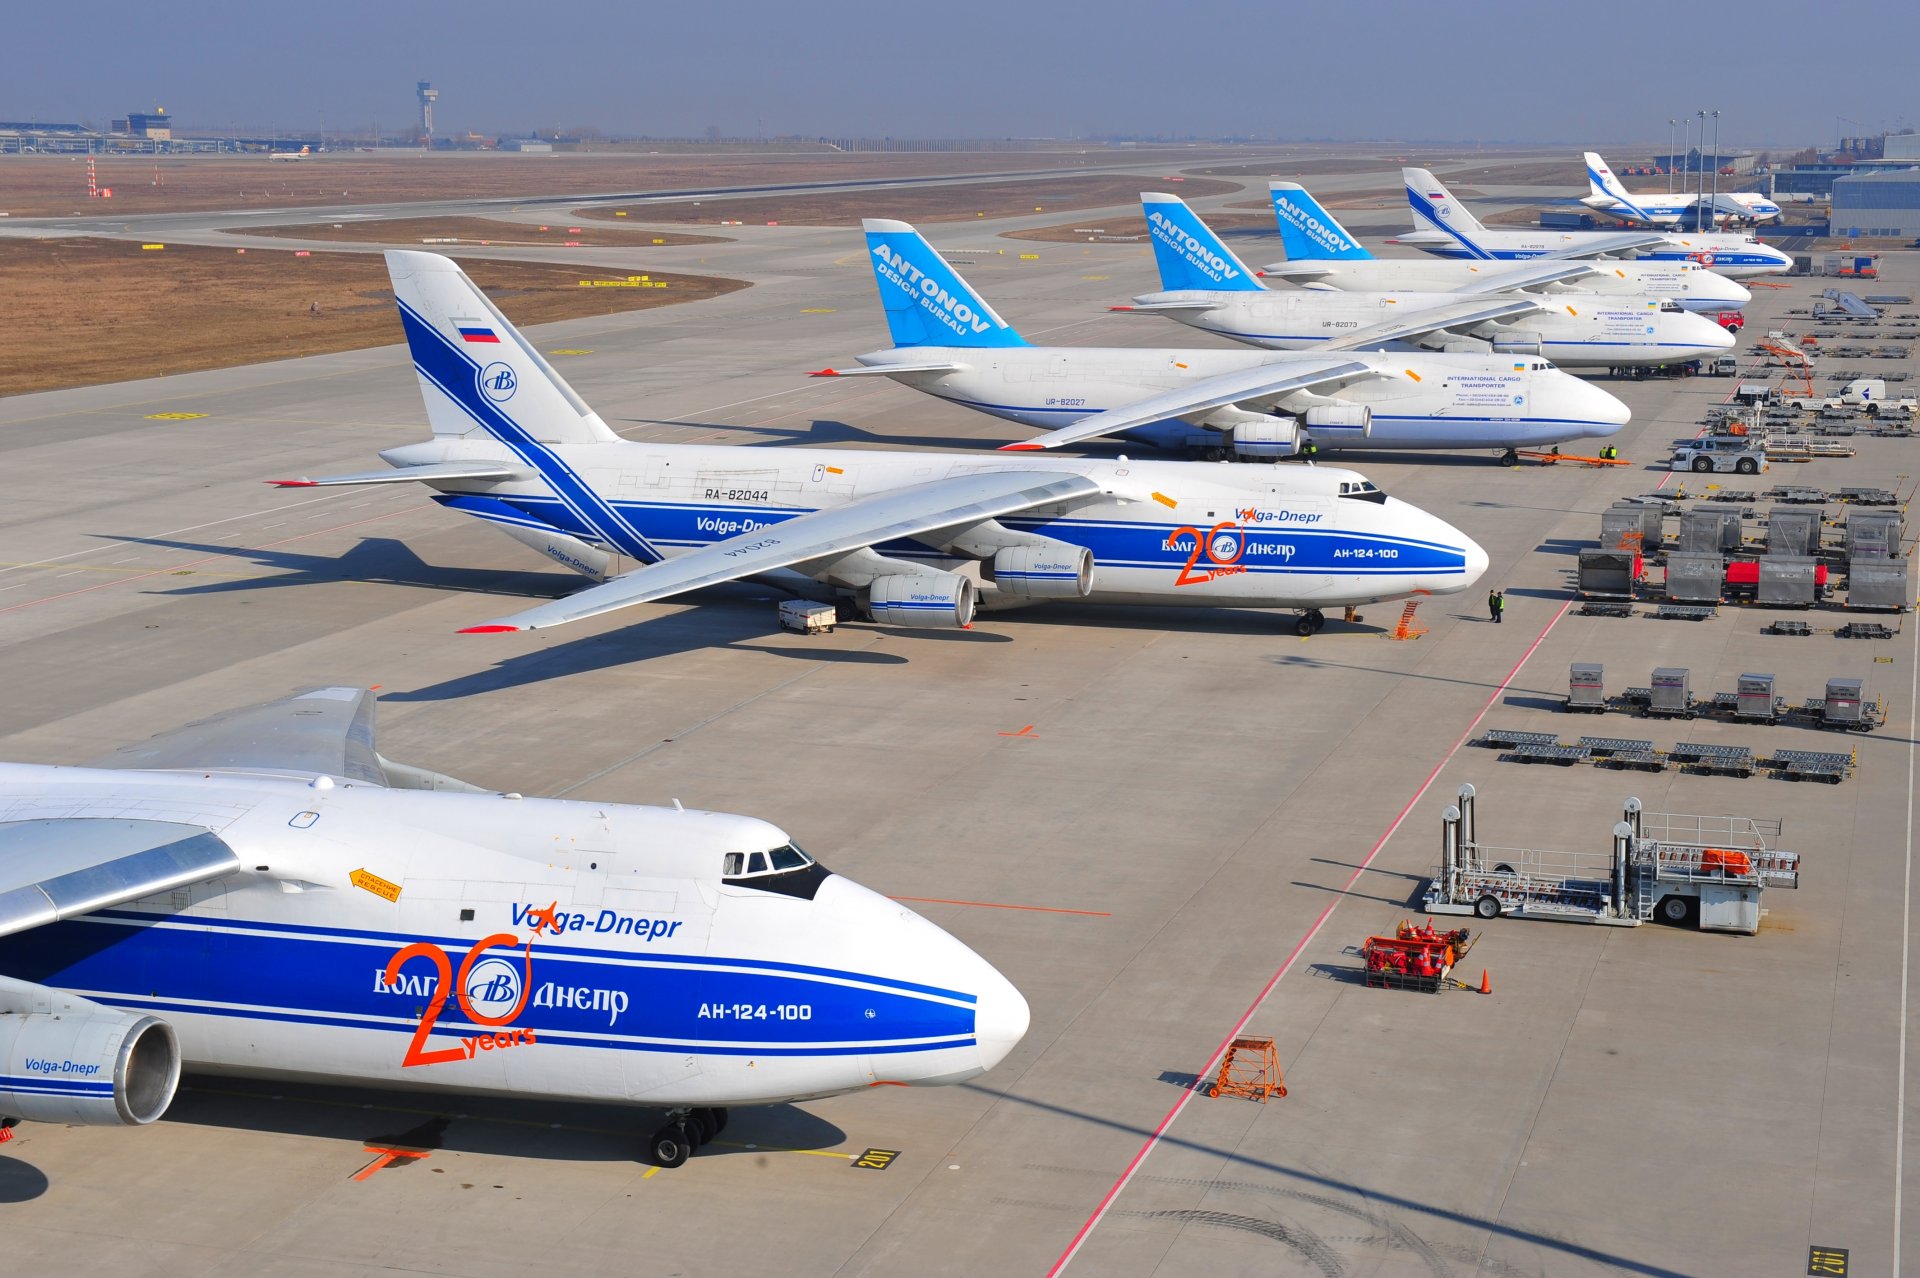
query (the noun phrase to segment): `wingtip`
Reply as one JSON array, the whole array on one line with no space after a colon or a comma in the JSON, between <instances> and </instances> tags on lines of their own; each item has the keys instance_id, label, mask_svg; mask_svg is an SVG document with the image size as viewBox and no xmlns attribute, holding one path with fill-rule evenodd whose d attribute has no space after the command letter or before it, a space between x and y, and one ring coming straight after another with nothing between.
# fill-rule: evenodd
<instances>
[{"instance_id":1,"label":"wingtip","mask_svg":"<svg viewBox=\"0 0 1920 1278\"><path fill-rule=\"evenodd\" d=\"M1044 446L1034 442L1016 442L1000 446L999 451L1044 451Z\"/></svg>"},{"instance_id":2,"label":"wingtip","mask_svg":"<svg viewBox=\"0 0 1920 1278\"><path fill-rule=\"evenodd\" d=\"M309 479L275 479L266 481L271 486L285 488L314 487L318 486L317 482Z\"/></svg>"},{"instance_id":3,"label":"wingtip","mask_svg":"<svg viewBox=\"0 0 1920 1278\"><path fill-rule=\"evenodd\" d=\"M1109 312L1132 312L1135 308L1132 306L1123 306L1118 305L1109 307Z\"/></svg>"},{"instance_id":4,"label":"wingtip","mask_svg":"<svg viewBox=\"0 0 1920 1278\"><path fill-rule=\"evenodd\" d=\"M487 634L510 633L518 632L522 627L509 624L499 624L487 624L464 628L456 632L462 634Z\"/></svg>"},{"instance_id":5,"label":"wingtip","mask_svg":"<svg viewBox=\"0 0 1920 1278\"><path fill-rule=\"evenodd\" d=\"M818 370L810 371L807 375L811 377L833 377L841 375L838 370L829 367Z\"/></svg>"}]
</instances>

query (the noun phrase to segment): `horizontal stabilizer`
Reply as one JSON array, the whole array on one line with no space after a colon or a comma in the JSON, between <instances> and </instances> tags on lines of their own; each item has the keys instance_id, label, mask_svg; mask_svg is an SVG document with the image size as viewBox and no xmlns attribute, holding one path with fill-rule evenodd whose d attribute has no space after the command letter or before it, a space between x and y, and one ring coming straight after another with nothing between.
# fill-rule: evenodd
<instances>
[{"instance_id":1,"label":"horizontal stabilizer","mask_svg":"<svg viewBox=\"0 0 1920 1278\"><path fill-rule=\"evenodd\" d=\"M532 477L533 471L499 462L446 462L403 467L379 471L328 477L273 480L267 482L277 487L309 487L468 480L479 481L499 481Z\"/></svg>"},{"instance_id":2,"label":"horizontal stabilizer","mask_svg":"<svg viewBox=\"0 0 1920 1278\"><path fill-rule=\"evenodd\" d=\"M950 362L897 363L871 366L855 366L844 368L826 368L809 372L810 377L890 376L908 373L939 373L965 371L968 365Z\"/></svg>"}]
</instances>

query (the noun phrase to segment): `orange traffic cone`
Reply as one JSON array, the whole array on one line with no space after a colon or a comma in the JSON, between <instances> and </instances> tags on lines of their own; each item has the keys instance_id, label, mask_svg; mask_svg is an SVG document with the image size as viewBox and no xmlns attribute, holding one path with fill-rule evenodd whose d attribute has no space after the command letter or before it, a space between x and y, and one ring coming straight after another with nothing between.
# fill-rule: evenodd
<instances>
[{"instance_id":1,"label":"orange traffic cone","mask_svg":"<svg viewBox=\"0 0 1920 1278\"><path fill-rule=\"evenodd\" d=\"M1490 995L1492 991L1489 976L1487 971L1483 969L1482 980L1480 990L1482 994Z\"/></svg>"}]
</instances>

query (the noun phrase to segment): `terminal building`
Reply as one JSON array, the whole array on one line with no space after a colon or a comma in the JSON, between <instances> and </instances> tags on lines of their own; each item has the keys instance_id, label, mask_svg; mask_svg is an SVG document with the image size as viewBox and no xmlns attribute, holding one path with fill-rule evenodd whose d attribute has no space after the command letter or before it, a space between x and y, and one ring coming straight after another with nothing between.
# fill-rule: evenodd
<instances>
[{"instance_id":1,"label":"terminal building","mask_svg":"<svg viewBox=\"0 0 1920 1278\"><path fill-rule=\"evenodd\" d=\"M1920 167L1852 173L1838 178L1833 182L1831 224L1834 235L1912 239L1920 238Z\"/></svg>"}]
</instances>

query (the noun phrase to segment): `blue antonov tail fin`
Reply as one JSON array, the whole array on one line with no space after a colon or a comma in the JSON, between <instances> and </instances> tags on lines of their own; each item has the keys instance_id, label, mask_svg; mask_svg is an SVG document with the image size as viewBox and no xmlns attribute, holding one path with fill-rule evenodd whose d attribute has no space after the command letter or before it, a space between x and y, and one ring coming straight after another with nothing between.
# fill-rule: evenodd
<instances>
[{"instance_id":1,"label":"blue antonov tail fin","mask_svg":"<svg viewBox=\"0 0 1920 1278\"><path fill-rule=\"evenodd\" d=\"M1002 347L1025 346L1029 344L977 294L911 224L899 221L867 218L863 223L880 297L895 346Z\"/></svg>"},{"instance_id":2,"label":"blue antonov tail fin","mask_svg":"<svg viewBox=\"0 0 1920 1278\"><path fill-rule=\"evenodd\" d=\"M1269 183L1270 195L1288 261L1339 260L1370 260L1373 256L1298 183L1276 180Z\"/></svg>"},{"instance_id":3,"label":"blue antonov tail fin","mask_svg":"<svg viewBox=\"0 0 1920 1278\"><path fill-rule=\"evenodd\" d=\"M1165 290L1260 291L1263 287L1251 272L1181 198L1170 194L1150 192L1141 194L1143 210L1163 285Z\"/></svg>"}]
</instances>

